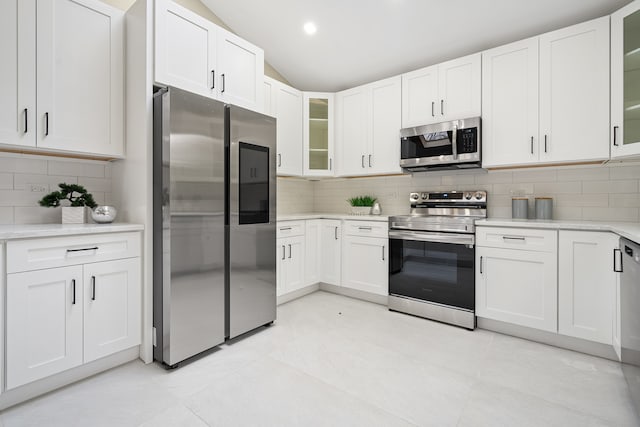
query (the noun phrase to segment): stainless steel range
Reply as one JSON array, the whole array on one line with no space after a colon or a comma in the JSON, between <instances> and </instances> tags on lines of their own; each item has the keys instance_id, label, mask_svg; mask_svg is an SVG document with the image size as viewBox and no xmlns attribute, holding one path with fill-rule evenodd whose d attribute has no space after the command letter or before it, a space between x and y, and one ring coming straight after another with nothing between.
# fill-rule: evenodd
<instances>
[{"instance_id":1,"label":"stainless steel range","mask_svg":"<svg viewBox=\"0 0 640 427\"><path fill-rule=\"evenodd\" d=\"M409 199L411 210L409 216L394 216L389 218L389 291L388 306L390 310L411 314L472 329L475 329L475 220L486 218L487 195L485 191L452 191L411 193Z\"/></svg>"}]
</instances>

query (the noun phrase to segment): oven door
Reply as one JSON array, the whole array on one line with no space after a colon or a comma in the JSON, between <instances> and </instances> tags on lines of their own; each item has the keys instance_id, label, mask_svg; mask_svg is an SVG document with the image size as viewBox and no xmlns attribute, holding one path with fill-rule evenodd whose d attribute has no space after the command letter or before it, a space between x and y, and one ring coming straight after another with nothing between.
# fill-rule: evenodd
<instances>
[{"instance_id":1,"label":"oven door","mask_svg":"<svg viewBox=\"0 0 640 427\"><path fill-rule=\"evenodd\" d=\"M390 295L415 299L472 311L475 307L475 273L474 266L475 260L474 235L466 234L402 231L390 230L389 235L389 291Z\"/></svg>"}]
</instances>

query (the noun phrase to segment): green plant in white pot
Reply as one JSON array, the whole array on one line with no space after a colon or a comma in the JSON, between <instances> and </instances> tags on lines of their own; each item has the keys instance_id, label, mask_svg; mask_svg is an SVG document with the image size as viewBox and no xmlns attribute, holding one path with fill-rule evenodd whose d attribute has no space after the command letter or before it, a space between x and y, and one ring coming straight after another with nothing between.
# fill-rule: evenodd
<instances>
[{"instance_id":1,"label":"green plant in white pot","mask_svg":"<svg viewBox=\"0 0 640 427\"><path fill-rule=\"evenodd\" d=\"M76 184L59 183L60 190L52 192L44 196L39 202L40 206L47 207L62 207L62 224L77 224L85 223L87 218L86 207L92 208L98 207L92 196L83 186Z\"/></svg>"},{"instance_id":2,"label":"green plant in white pot","mask_svg":"<svg viewBox=\"0 0 640 427\"><path fill-rule=\"evenodd\" d=\"M347 199L347 200L351 206L351 214L358 215L366 215L370 214L372 206L373 206L377 199L377 198L370 196L367 195L363 196L358 196Z\"/></svg>"}]
</instances>

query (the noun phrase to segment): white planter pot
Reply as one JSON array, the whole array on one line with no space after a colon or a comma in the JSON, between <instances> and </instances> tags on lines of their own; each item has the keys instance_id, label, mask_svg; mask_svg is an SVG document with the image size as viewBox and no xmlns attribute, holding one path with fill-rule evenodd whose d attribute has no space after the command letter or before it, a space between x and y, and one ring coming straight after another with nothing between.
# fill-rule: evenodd
<instances>
[{"instance_id":1,"label":"white planter pot","mask_svg":"<svg viewBox=\"0 0 640 427\"><path fill-rule=\"evenodd\" d=\"M371 207L356 207L352 206L351 209L351 214L354 215L369 215L371 211Z\"/></svg>"},{"instance_id":2,"label":"white planter pot","mask_svg":"<svg viewBox=\"0 0 640 427\"><path fill-rule=\"evenodd\" d=\"M82 224L86 223L87 214L86 211L87 211L86 207L62 207L62 224Z\"/></svg>"}]
</instances>

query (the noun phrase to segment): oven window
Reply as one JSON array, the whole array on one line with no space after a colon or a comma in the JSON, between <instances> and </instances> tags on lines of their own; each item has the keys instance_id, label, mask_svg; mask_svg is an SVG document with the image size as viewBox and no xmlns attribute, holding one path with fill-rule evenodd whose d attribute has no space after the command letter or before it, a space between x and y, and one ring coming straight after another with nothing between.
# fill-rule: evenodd
<instances>
[{"instance_id":1,"label":"oven window","mask_svg":"<svg viewBox=\"0 0 640 427\"><path fill-rule=\"evenodd\" d=\"M452 131L439 132L429 133L421 135L401 138L401 159L407 159L429 157L436 157L442 155L453 155L452 147L453 135Z\"/></svg>"},{"instance_id":2,"label":"oven window","mask_svg":"<svg viewBox=\"0 0 640 427\"><path fill-rule=\"evenodd\" d=\"M239 141L239 224L256 224L269 222L269 148Z\"/></svg>"},{"instance_id":3,"label":"oven window","mask_svg":"<svg viewBox=\"0 0 640 427\"><path fill-rule=\"evenodd\" d=\"M389 276L389 292L393 295L403 296L436 303L472 310L475 306L475 296L474 249L460 244L435 243L410 240L390 239Z\"/></svg>"}]
</instances>

